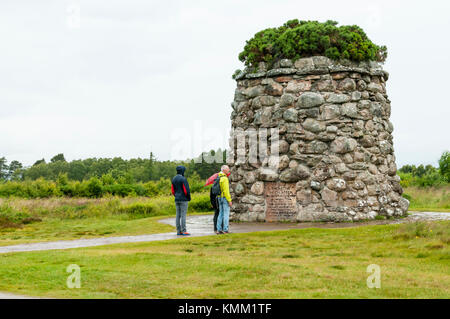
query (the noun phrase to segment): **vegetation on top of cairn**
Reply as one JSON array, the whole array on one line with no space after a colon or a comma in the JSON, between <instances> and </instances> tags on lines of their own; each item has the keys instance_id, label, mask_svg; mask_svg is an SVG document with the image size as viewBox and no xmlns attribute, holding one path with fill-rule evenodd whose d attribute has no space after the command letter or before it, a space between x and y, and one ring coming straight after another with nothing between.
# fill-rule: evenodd
<instances>
[{"instance_id":1,"label":"vegetation on top of cairn","mask_svg":"<svg viewBox=\"0 0 450 319\"><path fill-rule=\"evenodd\" d=\"M247 41L243 51L239 54L239 58L246 66L255 67L260 62L265 62L271 65L276 61L285 58L294 60L305 57L323 55L333 60L346 59L354 61L373 61L384 62L387 56L387 50L386 46L378 46L372 42L361 28L355 25L345 26L337 26L337 22L329 20L323 23L316 21L300 21L295 19L288 21L280 27L276 28L269 28L256 33L253 38Z\"/></svg>"}]
</instances>

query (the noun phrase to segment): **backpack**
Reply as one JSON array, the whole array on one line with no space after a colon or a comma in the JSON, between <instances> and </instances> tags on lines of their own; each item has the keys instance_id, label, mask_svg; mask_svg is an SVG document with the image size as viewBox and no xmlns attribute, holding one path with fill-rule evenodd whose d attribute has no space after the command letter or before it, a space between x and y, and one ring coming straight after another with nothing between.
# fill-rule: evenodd
<instances>
[{"instance_id":1,"label":"backpack","mask_svg":"<svg viewBox=\"0 0 450 319\"><path fill-rule=\"evenodd\" d=\"M215 180L213 185L212 188L212 195L216 197L217 196L221 195L220 180L220 176L218 176Z\"/></svg>"}]
</instances>

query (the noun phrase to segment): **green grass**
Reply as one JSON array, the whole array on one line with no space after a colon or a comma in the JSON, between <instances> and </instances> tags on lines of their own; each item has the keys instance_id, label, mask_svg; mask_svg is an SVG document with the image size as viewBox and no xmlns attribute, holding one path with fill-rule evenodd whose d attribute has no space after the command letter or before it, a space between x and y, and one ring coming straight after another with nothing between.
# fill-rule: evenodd
<instances>
[{"instance_id":1,"label":"green grass","mask_svg":"<svg viewBox=\"0 0 450 319\"><path fill-rule=\"evenodd\" d=\"M410 205L409 210L414 211L429 211L450 212L450 185L435 187L422 188L424 187L410 187L404 188L404 192L403 196L409 200L410 200Z\"/></svg>"},{"instance_id":2,"label":"green grass","mask_svg":"<svg viewBox=\"0 0 450 319\"><path fill-rule=\"evenodd\" d=\"M414 224L369 226L341 229L304 229L179 239L161 242L124 244L57 251L0 254L0 290L36 296L72 298L450 298L450 222L435 222ZM81 268L81 289L66 288L66 266L77 263ZM381 266L381 289L369 289L365 283L369 274L365 271L371 263Z\"/></svg>"},{"instance_id":3,"label":"green grass","mask_svg":"<svg viewBox=\"0 0 450 319\"><path fill-rule=\"evenodd\" d=\"M90 218L79 220L68 220L62 221L58 219L50 218L46 219L42 222L25 226L22 228L11 228L0 231L0 246L47 241L68 240L74 239L115 236L162 233L173 231L174 228L170 225L159 223L158 220L165 217L149 217L136 220L128 220L95 218Z\"/></svg>"},{"instance_id":4,"label":"green grass","mask_svg":"<svg viewBox=\"0 0 450 319\"><path fill-rule=\"evenodd\" d=\"M163 196L155 198L119 198L83 199L59 198L29 200L25 199L18 199L0 200L0 246L36 242L112 236L148 234L169 232L175 229L171 226L157 222L159 219L175 215L175 209L173 198L168 196ZM195 197L190 206L190 214L207 211L209 203L209 195L200 194Z\"/></svg>"}]
</instances>

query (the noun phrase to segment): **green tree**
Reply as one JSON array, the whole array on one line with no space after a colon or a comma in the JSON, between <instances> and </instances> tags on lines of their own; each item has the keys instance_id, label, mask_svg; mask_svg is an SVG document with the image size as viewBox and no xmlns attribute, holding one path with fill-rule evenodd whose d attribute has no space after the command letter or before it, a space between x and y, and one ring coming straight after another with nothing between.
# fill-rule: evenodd
<instances>
[{"instance_id":1,"label":"green tree","mask_svg":"<svg viewBox=\"0 0 450 319\"><path fill-rule=\"evenodd\" d=\"M40 159L42 160L38 160L32 165L35 166L42 164L45 164L46 162L44 158Z\"/></svg>"},{"instance_id":2,"label":"green tree","mask_svg":"<svg viewBox=\"0 0 450 319\"><path fill-rule=\"evenodd\" d=\"M21 178L22 173L21 170L23 167L23 166L19 161L13 160L9 165L8 170L7 179L12 180L20 180Z\"/></svg>"},{"instance_id":3,"label":"green tree","mask_svg":"<svg viewBox=\"0 0 450 319\"><path fill-rule=\"evenodd\" d=\"M85 177L88 171L88 169L85 164L84 161L78 160L76 160L69 163L68 171L68 175L69 179L73 180L82 181Z\"/></svg>"},{"instance_id":4,"label":"green tree","mask_svg":"<svg viewBox=\"0 0 450 319\"><path fill-rule=\"evenodd\" d=\"M407 174L407 173L411 173L415 170L415 166L413 165L406 165L402 166L399 170L399 172Z\"/></svg>"},{"instance_id":5,"label":"green tree","mask_svg":"<svg viewBox=\"0 0 450 319\"><path fill-rule=\"evenodd\" d=\"M0 181L5 180L7 179L8 175L8 168L7 161L5 157L1 157L0 160Z\"/></svg>"},{"instance_id":6,"label":"green tree","mask_svg":"<svg viewBox=\"0 0 450 319\"><path fill-rule=\"evenodd\" d=\"M147 160L146 169L146 181L151 181L154 175L155 165L156 159L153 153L154 152L150 152L150 156L148 162Z\"/></svg>"},{"instance_id":7,"label":"green tree","mask_svg":"<svg viewBox=\"0 0 450 319\"><path fill-rule=\"evenodd\" d=\"M445 151L439 160L439 171L441 175L446 182L450 182L450 153L449 151Z\"/></svg>"},{"instance_id":8,"label":"green tree","mask_svg":"<svg viewBox=\"0 0 450 319\"><path fill-rule=\"evenodd\" d=\"M66 162L64 155L61 153L54 156L50 161L53 163L60 161Z\"/></svg>"}]
</instances>

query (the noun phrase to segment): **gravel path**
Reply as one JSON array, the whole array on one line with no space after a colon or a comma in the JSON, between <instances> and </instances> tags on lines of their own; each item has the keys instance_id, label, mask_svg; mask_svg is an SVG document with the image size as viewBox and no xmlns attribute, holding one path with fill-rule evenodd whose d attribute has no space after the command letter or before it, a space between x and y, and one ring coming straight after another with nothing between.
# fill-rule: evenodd
<instances>
[{"instance_id":1,"label":"gravel path","mask_svg":"<svg viewBox=\"0 0 450 319\"><path fill-rule=\"evenodd\" d=\"M450 220L450 213L428 212L414 212L406 218L398 220L378 220L356 223L270 223L231 223L230 228L233 233L246 233L260 231L282 230L306 228L338 228L357 227L361 226L423 221ZM144 242L157 241L181 238L174 233L162 233L160 234L112 237L47 242L6 246L0 247L0 254L5 253L36 251L67 249L98 246L121 243ZM196 215L187 217L187 229L192 235L189 237L196 237L214 235L213 226L212 215ZM0 299L23 299L31 297L0 292ZM160 220L160 222L175 226L175 222L174 217Z\"/></svg>"}]
</instances>

